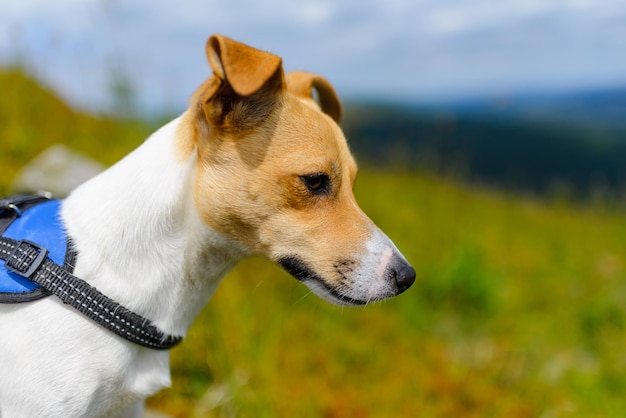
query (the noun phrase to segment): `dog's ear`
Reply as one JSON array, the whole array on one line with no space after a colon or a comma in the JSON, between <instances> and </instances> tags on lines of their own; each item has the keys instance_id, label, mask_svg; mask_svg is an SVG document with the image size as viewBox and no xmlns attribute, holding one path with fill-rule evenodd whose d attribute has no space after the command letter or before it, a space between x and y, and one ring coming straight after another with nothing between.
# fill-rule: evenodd
<instances>
[{"instance_id":1,"label":"dog's ear","mask_svg":"<svg viewBox=\"0 0 626 418\"><path fill-rule=\"evenodd\" d=\"M314 89L317 94L317 102L322 111L328 115L337 122L340 121L342 113L341 103L332 85L323 77L310 73L302 71L294 71L287 74L286 78L288 90L295 95L309 100L316 101L314 97Z\"/></svg>"},{"instance_id":2,"label":"dog's ear","mask_svg":"<svg viewBox=\"0 0 626 418\"><path fill-rule=\"evenodd\" d=\"M248 96L257 91L274 75L281 66L281 61L280 57L256 49L220 35L215 35L208 39L206 47L207 58L216 76L220 79L228 82L235 92L242 96Z\"/></svg>"},{"instance_id":3,"label":"dog's ear","mask_svg":"<svg viewBox=\"0 0 626 418\"><path fill-rule=\"evenodd\" d=\"M244 129L252 125L267 115L273 105L276 93L284 86L284 78L281 58L268 52L261 51L220 35L215 35L209 38L206 47L206 54L214 75L201 86L192 99L200 106L207 121L214 127L225 129Z\"/></svg>"}]
</instances>

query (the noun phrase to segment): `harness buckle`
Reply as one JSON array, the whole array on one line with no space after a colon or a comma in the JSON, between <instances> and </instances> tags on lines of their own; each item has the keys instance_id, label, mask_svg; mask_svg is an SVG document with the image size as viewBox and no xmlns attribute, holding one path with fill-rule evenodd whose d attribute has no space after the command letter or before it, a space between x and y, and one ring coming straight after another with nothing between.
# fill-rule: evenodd
<instances>
[{"instance_id":1,"label":"harness buckle","mask_svg":"<svg viewBox=\"0 0 626 418\"><path fill-rule=\"evenodd\" d=\"M33 195L21 195L13 196L8 198L0 199L0 213L7 211L12 211L18 218L22 216L24 209L20 209L20 205L31 205L43 201L52 199L51 193L47 192L40 192Z\"/></svg>"},{"instance_id":2,"label":"harness buckle","mask_svg":"<svg viewBox=\"0 0 626 418\"><path fill-rule=\"evenodd\" d=\"M22 216L22 212L16 204L12 203L6 203L8 204L4 204L0 205L0 212L4 210L10 210L14 212L17 216L17 217L21 217Z\"/></svg>"},{"instance_id":3,"label":"harness buckle","mask_svg":"<svg viewBox=\"0 0 626 418\"><path fill-rule=\"evenodd\" d=\"M36 273L45 260L48 254L48 250L42 247L37 244L27 240L20 240L17 244L5 262L5 268L10 271L29 279Z\"/></svg>"}]
</instances>

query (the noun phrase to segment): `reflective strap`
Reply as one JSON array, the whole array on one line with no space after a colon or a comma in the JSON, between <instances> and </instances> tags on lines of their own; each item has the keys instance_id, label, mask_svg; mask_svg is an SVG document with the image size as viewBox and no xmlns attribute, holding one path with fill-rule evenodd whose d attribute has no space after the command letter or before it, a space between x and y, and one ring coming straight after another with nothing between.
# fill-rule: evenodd
<instances>
[{"instance_id":1,"label":"reflective strap","mask_svg":"<svg viewBox=\"0 0 626 418\"><path fill-rule=\"evenodd\" d=\"M4 237L0 237L0 259L5 261L6 267L20 275L29 279L38 284L44 289L57 296L64 302L107 329L132 342L148 348L162 350L171 348L181 341L183 337L167 335L162 332L147 319L131 311L103 294L83 280L76 277L63 268L46 257L45 250L39 246L28 241L19 241Z\"/></svg>"}]
</instances>

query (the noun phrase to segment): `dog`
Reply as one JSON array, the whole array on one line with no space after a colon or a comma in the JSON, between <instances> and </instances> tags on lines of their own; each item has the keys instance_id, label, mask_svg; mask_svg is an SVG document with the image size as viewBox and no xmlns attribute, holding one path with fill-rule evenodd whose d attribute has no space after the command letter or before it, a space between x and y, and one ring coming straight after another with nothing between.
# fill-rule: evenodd
<instances>
[{"instance_id":1,"label":"dog","mask_svg":"<svg viewBox=\"0 0 626 418\"><path fill-rule=\"evenodd\" d=\"M210 298L222 277L243 257L258 254L278 264L322 298L334 304L356 306L398 295L414 283L416 273L393 243L359 208L352 193L357 167L338 123L343 108L331 84L322 77L301 71L284 74L281 58L216 34L207 41L206 52L213 75L192 95L189 108L179 117L159 129L138 148L104 172L79 186L61 203L60 216L77 256L73 273L122 305L148 319L167 335L184 336L192 321ZM98 325L53 296L30 303L0 306L0 417L5 418L59 417L141 417L144 412L144 399L170 384L169 351L147 348L128 341Z\"/></svg>"}]
</instances>

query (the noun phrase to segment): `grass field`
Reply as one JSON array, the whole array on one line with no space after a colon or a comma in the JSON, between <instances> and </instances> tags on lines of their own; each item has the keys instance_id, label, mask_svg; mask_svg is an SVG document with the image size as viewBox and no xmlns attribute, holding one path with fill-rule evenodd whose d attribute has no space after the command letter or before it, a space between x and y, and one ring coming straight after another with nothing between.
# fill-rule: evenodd
<instances>
[{"instance_id":1,"label":"grass field","mask_svg":"<svg viewBox=\"0 0 626 418\"><path fill-rule=\"evenodd\" d=\"M626 417L626 271L626 216L620 208L598 203L573 203L557 198L537 198L483 189L418 171L389 172L363 167L357 181L356 196L366 212L396 243L418 271L416 285L397 298L361 308L340 308L324 303L270 262L254 258L246 260L227 276L214 297L191 328L187 339L172 351L173 387L148 400L151 408L181 417ZM0 102L0 167L11 173L51 143L63 142L109 164L140 143L150 129L145 124L106 120L74 112L17 73L0 73L0 90L6 92ZM8 192L10 176L0 177L0 192Z\"/></svg>"}]
</instances>

